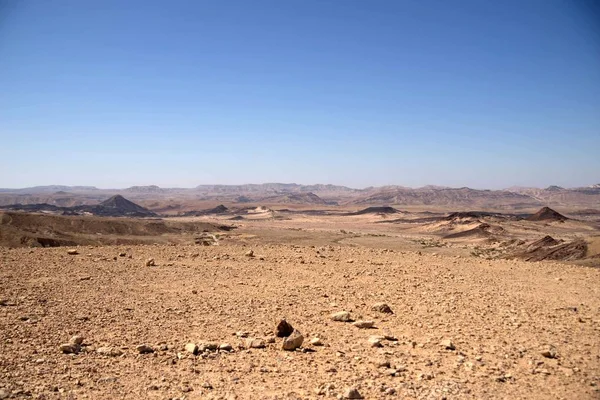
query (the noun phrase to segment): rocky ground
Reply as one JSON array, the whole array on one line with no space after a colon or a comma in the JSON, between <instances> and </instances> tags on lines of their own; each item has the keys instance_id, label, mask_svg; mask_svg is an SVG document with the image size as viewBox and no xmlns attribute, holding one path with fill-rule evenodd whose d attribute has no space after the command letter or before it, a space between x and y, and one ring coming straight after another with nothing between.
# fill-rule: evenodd
<instances>
[{"instance_id":1,"label":"rocky ground","mask_svg":"<svg viewBox=\"0 0 600 400\"><path fill-rule=\"evenodd\" d=\"M0 249L0 398L75 399L314 399L322 398L411 399L600 399L600 270L558 263L493 260L375 248L278 244L247 246L236 242L217 246L170 245L79 247L70 254L67 248ZM281 324L278 338L276 328L283 318L293 327Z\"/></svg>"}]
</instances>

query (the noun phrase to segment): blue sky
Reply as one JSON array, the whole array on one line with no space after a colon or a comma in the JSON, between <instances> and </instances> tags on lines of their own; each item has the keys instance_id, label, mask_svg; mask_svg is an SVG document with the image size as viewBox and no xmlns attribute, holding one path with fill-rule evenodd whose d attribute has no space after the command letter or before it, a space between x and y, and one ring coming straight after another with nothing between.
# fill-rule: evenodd
<instances>
[{"instance_id":1,"label":"blue sky","mask_svg":"<svg viewBox=\"0 0 600 400\"><path fill-rule=\"evenodd\" d=\"M191 187L208 182L225 184L270 182L331 183L359 187L395 184L415 187L430 184L496 189L511 186L577 186L600 183L600 8L595 1L528 0L522 1L303 0L243 1L73 1L0 0L0 188L51 184L88 185L111 188L151 184L167 187Z\"/></svg>"}]
</instances>

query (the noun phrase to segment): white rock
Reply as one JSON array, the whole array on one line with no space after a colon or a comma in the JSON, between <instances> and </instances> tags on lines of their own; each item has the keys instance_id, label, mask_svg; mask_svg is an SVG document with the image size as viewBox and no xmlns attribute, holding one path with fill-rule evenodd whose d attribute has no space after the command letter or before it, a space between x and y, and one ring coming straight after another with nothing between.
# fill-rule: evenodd
<instances>
[{"instance_id":1,"label":"white rock","mask_svg":"<svg viewBox=\"0 0 600 400\"><path fill-rule=\"evenodd\" d=\"M334 321L343 322L347 322L351 321L351 316L349 312L345 311L341 311L331 315L331 319Z\"/></svg>"}]
</instances>

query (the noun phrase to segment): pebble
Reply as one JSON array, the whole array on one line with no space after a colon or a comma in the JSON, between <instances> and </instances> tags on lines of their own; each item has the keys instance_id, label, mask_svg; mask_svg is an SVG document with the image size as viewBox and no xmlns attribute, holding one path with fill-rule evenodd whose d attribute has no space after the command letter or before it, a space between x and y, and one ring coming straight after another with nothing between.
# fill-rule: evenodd
<instances>
[{"instance_id":1,"label":"pebble","mask_svg":"<svg viewBox=\"0 0 600 400\"><path fill-rule=\"evenodd\" d=\"M343 397L345 399L364 399L364 398L356 388L349 388L345 390Z\"/></svg>"},{"instance_id":2,"label":"pebble","mask_svg":"<svg viewBox=\"0 0 600 400\"><path fill-rule=\"evenodd\" d=\"M148 345L144 344L142 344L137 346L136 347L136 351L141 354L153 353L154 351L154 349Z\"/></svg>"},{"instance_id":3,"label":"pebble","mask_svg":"<svg viewBox=\"0 0 600 400\"><path fill-rule=\"evenodd\" d=\"M152 266L156 266L154 258L150 258L147 260L146 261L145 265L148 267Z\"/></svg>"},{"instance_id":4,"label":"pebble","mask_svg":"<svg viewBox=\"0 0 600 400\"><path fill-rule=\"evenodd\" d=\"M368 329L373 327L374 325L374 321L358 320L360 321L357 321L353 322L353 325L360 329Z\"/></svg>"},{"instance_id":5,"label":"pebble","mask_svg":"<svg viewBox=\"0 0 600 400\"><path fill-rule=\"evenodd\" d=\"M292 325L288 323L285 319L282 319L278 324L275 330L275 335L280 338L289 336L293 333L294 329Z\"/></svg>"},{"instance_id":6,"label":"pebble","mask_svg":"<svg viewBox=\"0 0 600 400\"><path fill-rule=\"evenodd\" d=\"M290 335L283 340L283 342L282 346L283 350L292 351L300 347L302 344L304 340L303 336L298 330L294 330L291 335Z\"/></svg>"},{"instance_id":7,"label":"pebble","mask_svg":"<svg viewBox=\"0 0 600 400\"><path fill-rule=\"evenodd\" d=\"M110 346L104 346L96 349L96 352L99 354L111 357L117 357L122 355L123 351L118 348Z\"/></svg>"},{"instance_id":8,"label":"pebble","mask_svg":"<svg viewBox=\"0 0 600 400\"><path fill-rule=\"evenodd\" d=\"M351 321L351 316L349 312L345 311L341 311L331 315L331 319L334 321L343 322L347 322Z\"/></svg>"},{"instance_id":9,"label":"pebble","mask_svg":"<svg viewBox=\"0 0 600 400\"><path fill-rule=\"evenodd\" d=\"M77 250L75 249L71 249L67 251L67 254L72 255L77 255L79 254Z\"/></svg>"},{"instance_id":10,"label":"pebble","mask_svg":"<svg viewBox=\"0 0 600 400\"><path fill-rule=\"evenodd\" d=\"M377 311L383 313L393 314L393 312L389 305L385 303L381 302L379 302L374 304L373 303L372 309L373 311Z\"/></svg>"},{"instance_id":11,"label":"pebble","mask_svg":"<svg viewBox=\"0 0 600 400\"><path fill-rule=\"evenodd\" d=\"M549 348L543 350L541 353L542 356L546 358L550 358L553 359L559 357L555 348L551 346L547 347Z\"/></svg>"},{"instance_id":12,"label":"pebble","mask_svg":"<svg viewBox=\"0 0 600 400\"><path fill-rule=\"evenodd\" d=\"M70 339L70 343L78 345L80 345L83 343L84 339L84 337L80 335L75 335Z\"/></svg>"},{"instance_id":13,"label":"pebble","mask_svg":"<svg viewBox=\"0 0 600 400\"><path fill-rule=\"evenodd\" d=\"M219 344L211 342L206 342L208 343L202 343L198 345L198 352L201 353L208 351L215 351L219 348Z\"/></svg>"},{"instance_id":14,"label":"pebble","mask_svg":"<svg viewBox=\"0 0 600 400\"><path fill-rule=\"evenodd\" d=\"M314 346L323 346L323 343L321 339L317 337L315 337L311 339L310 344Z\"/></svg>"},{"instance_id":15,"label":"pebble","mask_svg":"<svg viewBox=\"0 0 600 400\"><path fill-rule=\"evenodd\" d=\"M266 344L264 340L257 338L247 338L244 340L244 344L246 348L265 348Z\"/></svg>"},{"instance_id":16,"label":"pebble","mask_svg":"<svg viewBox=\"0 0 600 400\"><path fill-rule=\"evenodd\" d=\"M68 354L77 354L80 350L80 346L76 344L72 343L68 343L60 345L60 349L63 353Z\"/></svg>"},{"instance_id":17,"label":"pebble","mask_svg":"<svg viewBox=\"0 0 600 400\"><path fill-rule=\"evenodd\" d=\"M254 257L254 253L253 250L250 250L246 252L245 255L245 256L250 257Z\"/></svg>"}]
</instances>

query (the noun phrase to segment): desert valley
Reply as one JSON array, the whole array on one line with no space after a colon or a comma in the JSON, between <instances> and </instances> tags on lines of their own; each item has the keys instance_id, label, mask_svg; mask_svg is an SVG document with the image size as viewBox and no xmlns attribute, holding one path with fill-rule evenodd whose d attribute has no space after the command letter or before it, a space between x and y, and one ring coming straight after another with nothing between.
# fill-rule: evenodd
<instances>
[{"instance_id":1,"label":"desert valley","mask_svg":"<svg viewBox=\"0 0 600 400\"><path fill-rule=\"evenodd\" d=\"M171 399L390 399L600 399L600 187L488 190L428 186L417 190L398 186L361 189L327 185L265 184L232 186L206 185L191 189L170 189L148 186L119 190L58 186L0 190L0 398Z\"/></svg>"}]
</instances>

